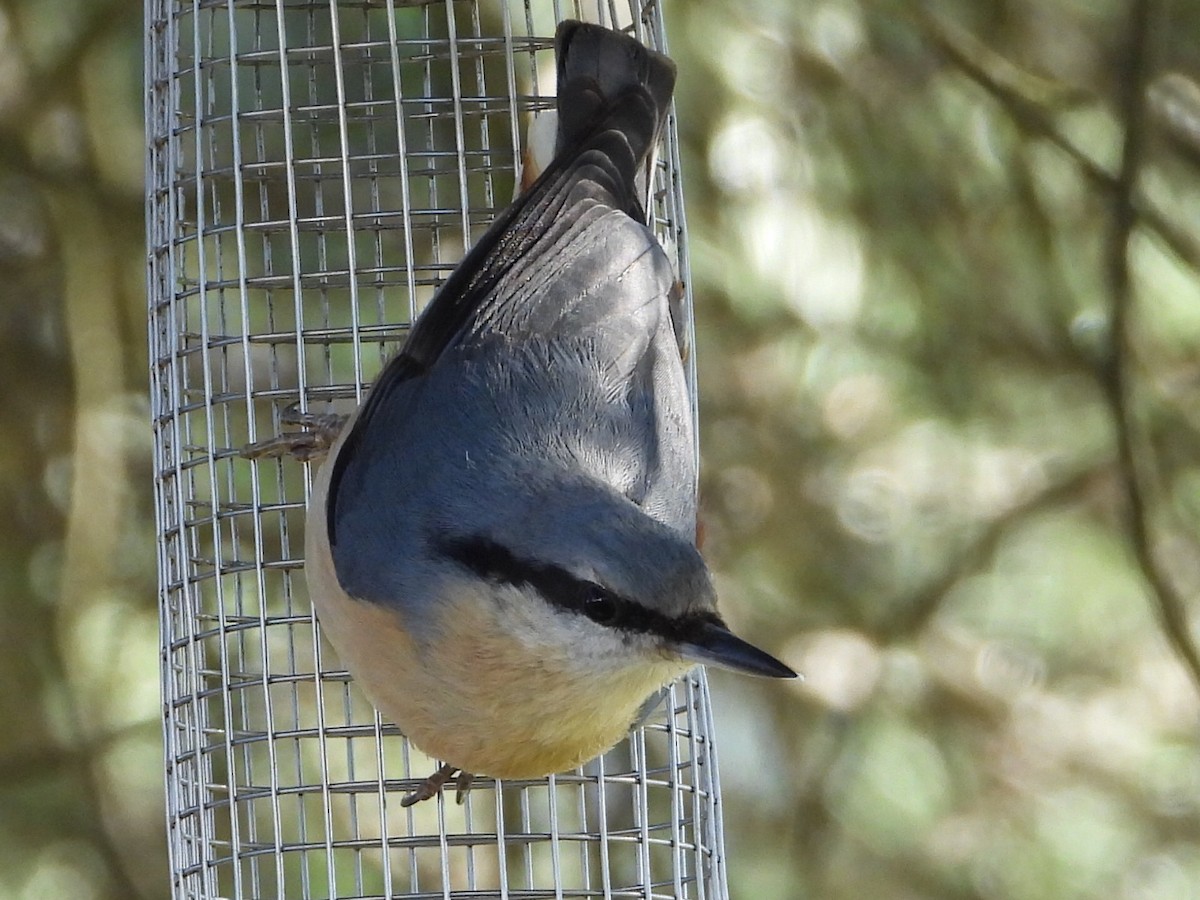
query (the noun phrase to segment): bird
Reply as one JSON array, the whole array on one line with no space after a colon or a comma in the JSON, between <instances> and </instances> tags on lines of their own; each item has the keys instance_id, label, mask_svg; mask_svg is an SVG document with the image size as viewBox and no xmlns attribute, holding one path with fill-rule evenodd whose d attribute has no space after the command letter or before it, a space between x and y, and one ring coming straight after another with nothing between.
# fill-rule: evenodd
<instances>
[{"instance_id":1,"label":"bird","mask_svg":"<svg viewBox=\"0 0 1200 900\"><path fill-rule=\"evenodd\" d=\"M731 632L719 614L712 575L697 547L697 465L678 311L681 290L671 262L647 222L651 176L676 81L675 62L623 32L569 19L555 33L557 88L554 153L542 172L494 221L441 286L351 417L324 421L330 439L316 442L326 457L314 477L306 518L306 581L322 631L375 708L441 767L401 800L405 806L434 797L455 776L460 803L474 776L525 779L570 770L607 751L630 731L658 691L700 663L768 678L795 678L792 668Z\"/></svg>"}]
</instances>

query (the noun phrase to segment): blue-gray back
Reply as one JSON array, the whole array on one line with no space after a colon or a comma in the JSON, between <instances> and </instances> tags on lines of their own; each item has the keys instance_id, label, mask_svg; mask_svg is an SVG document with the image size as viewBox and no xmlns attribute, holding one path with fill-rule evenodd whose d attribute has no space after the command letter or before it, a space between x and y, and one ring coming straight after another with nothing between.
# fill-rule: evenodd
<instances>
[{"instance_id":1,"label":"blue-gray back","mask_svg":"<svg viewBox=\"0 0 1200 900\"><path fill-rule=\"evenodd\" d=\"M646 223L641 194L646 166L665 119L675 76L671 62L617 33L575 23L558 33L560 130L557 156L535 184L495 221L437 294L373 387L334 463L326 509L330 541L340 582L354 596L379 600L402 587L405 553L438 529L487 530L514 526L496 519L538 514L517 500L577 489L581 479L603 485L678 534L694 536L696 479L689 403L670 306L677 287L671 264Z\"/></svg>"}]
</instances>

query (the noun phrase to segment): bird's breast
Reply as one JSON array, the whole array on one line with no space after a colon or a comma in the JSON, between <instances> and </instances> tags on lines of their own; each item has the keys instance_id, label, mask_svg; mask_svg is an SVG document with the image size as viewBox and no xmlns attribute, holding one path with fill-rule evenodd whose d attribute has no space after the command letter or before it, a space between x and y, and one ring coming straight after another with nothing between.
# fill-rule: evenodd
<instances>
[{"instance_id":1,"label":"bird's breast","mask_svg":"<svg viewBox=\"0 0 1200 900\"><path fill-rule=\"evenodd\" d=\"M499 617L504 613L491 598L475 593L490 590L486 584L465 582L433 599L435 606L420 631L407 627L401 607L351 598L341 588L331 567L318 562L325 557L310 547L306 573L310 593L322 628L343 663L384 718L394 723L422 752L473 773L502 778L539 777L577 767L609 749L627 733L647 695L683 672L679 661L638 661L598 668L580 664L570 646L534 648L514 638ZM310 518L309 534L323 531Z\"/></svg>"}]
</instances>

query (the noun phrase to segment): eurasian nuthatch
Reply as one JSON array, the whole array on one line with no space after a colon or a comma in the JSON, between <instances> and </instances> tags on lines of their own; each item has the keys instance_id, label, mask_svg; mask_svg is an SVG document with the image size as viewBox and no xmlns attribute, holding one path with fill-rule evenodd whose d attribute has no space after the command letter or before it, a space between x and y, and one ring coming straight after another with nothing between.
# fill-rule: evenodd
<instances>
[{"instance_id":1,"label":"eurasian nuthatch","mask_svg":"<svg viewBox=\"0 0 1200 900\"><path fill-rule=\"evenodd\" d=\"M475 772L501 778L537 777L575 767L607 750L629 731L650 695L698 663L772 677L794 677L792 669L731 633L718 615L712 578L696 547L697 481L690 406L673 307L679 289L671 264L647 223L646 206L655 149L667 115L675 79L674 63L625 35L583 22L564 22L557 31L558 115L554 157L540 177L503 212L440 289L342 431L315 479L307 520L307 579L321 626L368 698L423 751L447 763L404 803L433 796L457 770L462 790Z\"/></svg>"}]
</instances>

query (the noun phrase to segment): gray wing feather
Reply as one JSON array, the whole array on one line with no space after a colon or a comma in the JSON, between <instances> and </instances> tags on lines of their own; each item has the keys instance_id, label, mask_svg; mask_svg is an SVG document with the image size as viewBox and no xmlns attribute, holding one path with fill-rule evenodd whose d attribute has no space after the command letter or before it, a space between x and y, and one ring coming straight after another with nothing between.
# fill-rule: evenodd
<instances>
[{"instance_id":1,"label":"gray wing feather","mask_svg":"<svg viewBox=\"0 0 1200 900\"><path fill-rule=\"evenodd\" d=\"M560 132L557 156L532 188L501 214L443 286L373 387L333 463L326 511L330 542L339 578L353 597L393 597L393 547L419 538L422 515L485 520L487 497L510 488L494 460L536 459L544 466L591 473L679 532L695 534L695 481L689 403L670 309L675 281L669 260L645 222L637 185L666 115L674 80L674 64L622 34L566 22L558 34ZM444 508L421 491L457 478L455 496L467 498L458 508ZM462 458L463 448L473 448L478 459Z\"/></svg>"}]
</instances>

